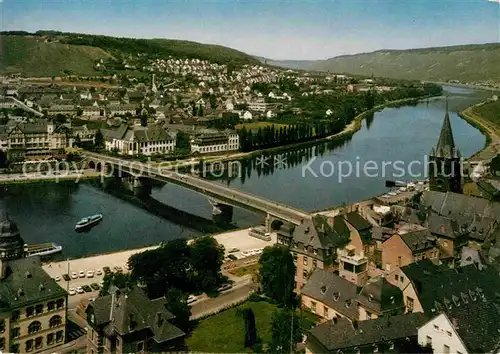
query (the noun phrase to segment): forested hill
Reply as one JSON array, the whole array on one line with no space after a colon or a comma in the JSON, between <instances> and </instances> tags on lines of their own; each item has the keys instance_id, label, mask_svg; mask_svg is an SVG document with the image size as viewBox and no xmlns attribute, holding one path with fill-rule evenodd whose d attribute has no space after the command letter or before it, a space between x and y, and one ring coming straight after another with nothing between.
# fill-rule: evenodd
<instances>
[{"instance_id":1,"label":"forested hill","mask_svg":"<svg viewBox=\"0 0 500 354\"><path fill-rule=\"evenodd\" d=\"M309 70L317 70L368 76L372 74L377 77L387 77L401 79L410 79L436 81L442 81L457 80L461 82L493 81L500 82L500 43L493 43L489 44L480 44L429 48L402 50L382 50L368 53L340 56L325 60L311 61L268 61L268 64L286 67L292 67Z\"/></svg>"},{"instance_id":2,"label":"forested hill","mask_svg":"<svg viewBox=\"0 0 500 354\"><path fill-rule=\"evenodd\" d=\"M20 31L12 31L8 32L0 32L0 72L21 72L26 76L46 76L61 75L68 72L78 75L90 75L97 74L94 67L97 60L113 57L123 57L136 56L140 54L146 58L163 58L171 56L175 58L184 59L198 58L220 64L232 63L236 65L258 63L259 61L251 56L239 51L226 47L181 40L121 38L107 36L47 31L39 31L35 33L31 33Z\"/></svg>"}]
</instances>

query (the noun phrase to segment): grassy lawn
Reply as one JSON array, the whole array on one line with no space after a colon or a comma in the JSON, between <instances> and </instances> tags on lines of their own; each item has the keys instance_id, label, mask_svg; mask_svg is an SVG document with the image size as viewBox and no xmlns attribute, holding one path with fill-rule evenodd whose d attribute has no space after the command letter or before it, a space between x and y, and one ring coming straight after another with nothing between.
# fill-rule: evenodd
<instances>
[{"instance_id":1,"label":"grassy lawn","mask_svg":"<svg viewBox=\"0 0 500 354\"><path fill-rule=\"evenodd\" d=\"M256 264L251 265L238 268L235 269L230 271L230 273L234 275L239 277L243 276L247 274L253 274L258 272L260 268L260 266L257 262Z\"/></svg>"},{"instance_id":2,"label":"grassy lawn","mask_svg":"<svg viewBox=\"0 0 500 354\"><path fill-rule=\"evenodd\" d=\"M201 352L234 353L251 352L251 350L243 347L244 325L244 319L236 313L238 308L250 307L254 312L258 338L264 343L271 343L272 338L271 317L273 312L277 309L277 306L261 300L261 302L248 302L235 308L232 308L209 317L200 321L198 325L186 340L186 344L190 351ZM317 318L315 315L304 311L302 323L303 328L308 329L316 322ZM297 315L301 314L298 310Z\"/></svg>"},{"instance_id":3,"label":"grassy lawn","mask_svg":"<svg viewBox=\"0 0 500 354\"><path fill-rule=\"evenodd\" d=\"M254 130L265 127L274 125L275 127L276 128L283 127L287 126L287 124L275 123L263 121L256 121L258 122L253 122L237 124L235 127L236 130L242 129L244 127L248 130Z\"/></svg>"}]
</instances>

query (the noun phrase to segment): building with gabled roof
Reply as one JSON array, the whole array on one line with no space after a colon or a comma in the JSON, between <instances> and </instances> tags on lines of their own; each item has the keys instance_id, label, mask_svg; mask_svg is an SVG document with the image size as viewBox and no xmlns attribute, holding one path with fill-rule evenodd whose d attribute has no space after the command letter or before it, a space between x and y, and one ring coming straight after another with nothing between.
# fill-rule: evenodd
<instances>
[{"instance_id":1,"label":"building with gabled roof","mask_svg":"<svg viewBox=\"0 0 500 354\"><path fill-rule=\"evenodd\" d=\"M169 322L176 317L165 308L167 303L165 297L150 300L142 289L135 287L116 290L112 294L98 298L88 306L86 312L89 329L87 333L87 342L90 353L101 353L162 352L175 345L185 336L184 332Z\"/></svg>"},{"instance_id":2,"label":"building with gabled roof","mask_svg":"<svg viewBox=\"0 0 500 354\"><path fill-rule=\"evenodd\" d=\"M149 156L156 154L164 154L174 151L176 144L176 133L169 131L158 125L154 125L146 127L130 127L126 124L122 124L118 129L106 129L102 130L103 136L105 140L105 148L109 151L117 150L119 154L130 155L135 155L139 154Z\"/></svg>"},{"instance_id":3,"label":"building with gabled roof","mask_svg":"<svg viewBox=\"0 0 500 354\"><path fill-rule=\"evenodd\" d=\"M356 320L358 316L357 306L354 300L357 295L357 286L351 282L335 274L333 270L318 269L314 270L307 282L301 290L301 304L303 308L307 308L312 312L324 319L331 320L329 319L344 317L350 320Z\"/></svg>"},{"instance_id":4,"label":"building with gabled roof","mask_svg":"<svg viewBox=\"0 0 500 354\"><path fill-rule=\"evenodd\" d=\"M349 244L350 240L351 232L342 216L328 217L321 215L317 215L312 218L304 220L303 224L292 227L286 228L281 227L277 233L277 242L290 248L296 263L296 285L295 289L298 293L306 282L309 276L315 268L325 269L332 264L338 250Z\"/></svg>"},{"instance_id":5,"label":"building with gabled roof","mask_svg":"<svg viewBox=\"0 0 500 354\"><path fill-rule=\"evenodd\" d=\"M398 267L402 267L419 260L426 259L431 259L438 263L440 256L440 249L437 242L437 237L432 235L428 229L421 230L395 233L382 243L382 264L383 268L386 272L390 272Z\"/></svg>"},{"instance_id":6,"label":"building with gabled roof","mask_svg":"<svg viewBox=\"0 0 500 354\"><path fill-rule=\"evenodd\" d=\"M402 292L399 288L389 283L384 277L380 277L369 282L361 288L358 287L353 283L335 274L333 270L315 269L306 283L300 292L302 301L301 305L322 318L327 320L344 317L352 321L361 321L368 320L391 314L404 313L404 304Z\"/></svg>"},{"instance_id":7,"label":"building with gabled roof","mask_svg":"<svg viewBox=\"0 0 500 354\"><path fill-rule=\"evenodd\" d=\"M370 281L361 289L356 298L358 305L358 320L362 320L375 319L379 317L403 313L405 312L405 304L404 304L402 291L397 287L389 283L386 278L382 276L375 280Z\"/></svg>"},{"instance_id":8,"label":"building with gabled roof","mask_svg":"<svg viewBox=\"0 0 500 354\"><path fill-rule=\"evenodd\" d=\"M402 353L414 352L415 348L418 347L417 340L418 332L417 328L423 324L427 319L424 314L416 313L384 317L369 321L351 322L344 318L328 321L319 325L308 331L306 342L306 354L315 354L336 353L334 354L387 352Z\"/></svg>"},{"instance_id":9,"label":"building with gabled roof","mask_svg":"<svg viewBox=\"0 0 500 354\"><path fill-rule=\"evenodd\" d=\"M500 323L498 319L500 315L500 306L499 277L497 272L489 272L484 269L476 271L478 268L474 266L465 266L464 268L466 276L482 278L478 281L456 281L455 285L450 285L446 291L435 299L431 309L432 318L418 329L418 340L420 344L432 346L434 352L447 353L498 353L500 349Z\"/></svg>"}]
</instances>

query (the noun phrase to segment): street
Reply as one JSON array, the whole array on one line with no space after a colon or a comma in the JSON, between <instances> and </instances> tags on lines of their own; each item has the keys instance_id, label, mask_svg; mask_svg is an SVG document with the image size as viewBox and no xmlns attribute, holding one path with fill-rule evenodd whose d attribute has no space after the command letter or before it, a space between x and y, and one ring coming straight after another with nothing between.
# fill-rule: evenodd
<instances>
[{"instance_id":1,"label":"street","mask_svg":"<svg viewBox=\"0 0 500 354\"><path fill-rule=\"evenodd\" d=\"M211 314L219 311L234 304L239 303L247 299L251 292L257 288L257 285L252 282L250 274L245 276L235 281L233 288L220 294L218 297L213 298L209 298L205 295L202 295L199 300L191 305L191 320L194 320L203 316Z\"/></svg>"}]
</instances>

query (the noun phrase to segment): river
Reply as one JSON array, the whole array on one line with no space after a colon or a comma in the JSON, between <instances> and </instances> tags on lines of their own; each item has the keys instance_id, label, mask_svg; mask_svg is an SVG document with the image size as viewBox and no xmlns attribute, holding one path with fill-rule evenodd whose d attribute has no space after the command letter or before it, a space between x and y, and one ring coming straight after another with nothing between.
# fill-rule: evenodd
<instances>
[{"instance_id":1,"label":"river","mask_svg":"<svg viewBox=\"0 0 500 354\"><path fill-rule=\"evenodd\" d=\"M252 168L244 168L244 176L216 183L227 183L232 187L310 211L351 203L387 192L385 180L393 178L394 162L398 161L406 168L411 161L421 161L413 164L413 175L423 173L425 156L436 143L445 113L444 99L431 99L412 106L405 106L398 108L385 108L363 123L362 128L350 139L340 143L320 144L291 153L283 153L270 159L269 163L279 162L279 166L263 170L255 167L257 160L250 161ZM63 245L65 257L78 257L87 255L143 246L182 237L192 237L201 233L153 215L137 207L110 195L102 189L87 183L74 184L70 182L11 185L0 193L0 204L17 224L26 243L53 242ZM464 156L470 156L484 147L485 138L480 132L458 117L454 110L464 108L490 93L460 88L445 87L449 94L450 115L455 141ZM212 208L207 198L171 184L153 189L152 197L172 206L206 218L211 218ZM74 233L74 225L81 217L101 212L105 219L88 233ZM263 217L235 207L233 222L241 228L263 222ZM357 161L360 167L360 174L354 173L339 180L340 175L330 168L351 163L355 170ZM367 170L369 177L362 167L368 162L369 166L386 164L385 176L380 168ZM425 176L412 177L407 173L395 179L402 180L423 179Z\"/></svg>"}]
</instances>

